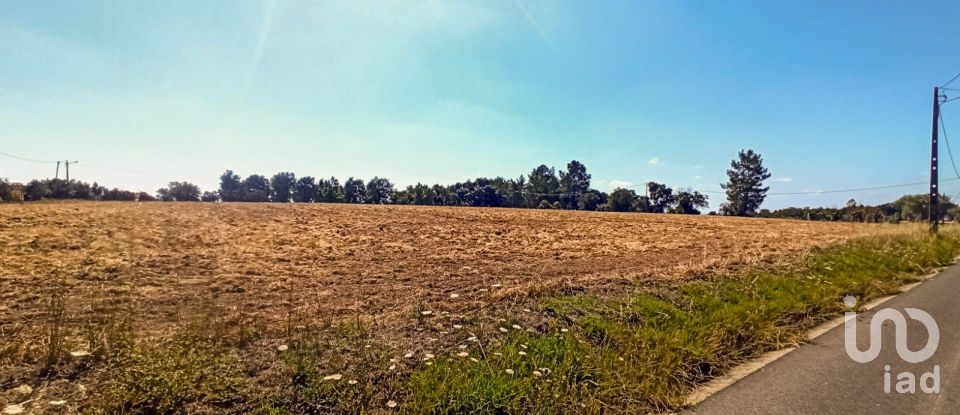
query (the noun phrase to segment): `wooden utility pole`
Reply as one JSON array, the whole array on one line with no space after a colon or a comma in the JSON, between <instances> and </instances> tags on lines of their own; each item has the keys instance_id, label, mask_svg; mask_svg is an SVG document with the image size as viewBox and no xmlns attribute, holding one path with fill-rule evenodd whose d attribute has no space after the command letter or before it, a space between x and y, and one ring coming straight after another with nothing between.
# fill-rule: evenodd
<instances>
[{"instance_id":1,"label":"wooden utility pole","mask_svg":"<svg viewBox=\"0 0 960 415\"><path fill-rule=\"evenodd\" d=\"M931 160L929 200L929 210L928 214L930 222L930 232L935 234L938 232L939 218L939 202L938 179L938 132L939 110L939 88L935 86L933 97L933 116L932 131Z\"/></svg>"},{"instance_id":2,"label":"wooden utility pole","mask_svg":"<svg viewBox=\"0 0 960 415\"><path fill-rule=\"evenodd\" d=\"M68 160L69 161L65 161L65 165L66 179L69 183L70 178L69 169L70 164L72 163L77 164L78 162L79 161L74 161L72 162Z\"/></svg>"},{"instance_id":3,"label":"wooden utility pole","mask_svg":"<svg viewBox=\"0 0 960 415\"><path fill-rule=\"evenodd\" d=\"M61 161L57 161L56 173L55 174L55 179L58 179L59 177L59 170Z\"/></svg>"}]
</instances>

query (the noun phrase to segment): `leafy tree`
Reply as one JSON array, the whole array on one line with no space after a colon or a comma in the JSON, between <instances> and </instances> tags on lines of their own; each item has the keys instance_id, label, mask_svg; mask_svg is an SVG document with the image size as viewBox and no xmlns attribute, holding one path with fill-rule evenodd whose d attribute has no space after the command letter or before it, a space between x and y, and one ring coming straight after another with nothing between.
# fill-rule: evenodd
<instances>
[{"instance_id":1,"label":"leafy tree","mask_svg":"<svg viewBox=\"0 0 960 415\"><path fill-rule=\"evenodd\" d=\"M314 177L308 176L304 176L297 180L294 195L294 201L301 203L310 203L316 200L318 193L318 188Z\"/></svg>"},{"instance_id":2,"label":"leafy tree","mask_svg":"<svg viewBox=\"0 0 960 415\"><path fill-rule=\"evenodd\" d=\"M486 185L469 192L466 198L470 206L481 207L500 207L504 205L505 198L501 192L497 188L492 185Z\"/></svg>"},{"instance_id":3,"label":"leafy tree","mask_svg":"<svg viewBox=\"0 0 960 415\"><path fill-rule=\"evenodd\" d=\"M675 203L675 197L673 193L673 190L664 184L653 182L648 182L647 185L649 205L649 212L658 213L663 213Z\"/></svg>"},{"instance_id":4,"label":"leafy tree","mask_svg":"<svg viewBox=\"0 0 960 415\"><path fill-rule=\"evenodd\" d=\"M597 210L599 206L605 202L603 196L602 198L602 193L595 191L591 191L581 194L578 199L577 209L581 210L592 211Z\"/></svg>"},{"instance_id":5,"label":"leafy tree","mask_svg":"<svg viewBox=\"0 0 960 415\"><path fill-rule=\"evenodd\" d=\"M526 177L522 175L517 178L509 180L507 183L506 193L505 197L507 198L507 206L515 208L520 208L524 206L524 197L523 192L526 185Z\"/></svg>"},{"instance_id":6,"label":"leafy tree","mask_svg":"<svg viewBox=\"0 0 960 415\"><path fill-rule=\"evenodd\" d=\"M572 160L567 165L567 171L560 171L559 189L561 193L568 194L561 198L565 209L577 209L578 205L579 197L589 191L590 187L591 177L586 168L583 164L576 160Z\"/></svg>"},{"instance_id":7,"label":"leafy tree","mask_svg":"<svg viewBox=\"0 0 960 415\"><path fill-rule=\"evenodd\" d=\"M143 202L149 202L158 200L152 195L146 192L140 192L136 194L134 199L129 199L131 200L135 200ZM119 191L118 189L114 189L114 191Z\"/></svg>"},{"instance_id":8,"label":"leafy tree","mask_svg":"<svg viewBox=\"0 0 960 415\"><path fill-rule=\"evenodd\" d=\"M294 174L290 172L281 172L274 175L271 179L271 200L275 202L287 203L291 201L296 183L296 179Z\"/></svg>"},{"instance_id":9,"label":"leafy tree","mask_svg":"<svg viewBox=\"0 0 960 415\"><path fill-rule=\"evenodd\" d=\"M219 194L224 202L233 202L245 200L245 195L243 183L239 175L237 175L231 170L226 170L220 177L220 181Z\"/></svg>"},{"instance_id":10,"label":"leafy tree","mask_svg":"<svg viewBox=\"0 0 960 415\"><path fill-rule=\"evenodd\" d=\"M158 198L164 201L200 201L201 192L198 186L187 182L178 182L174 181L169 183L167 187L159 189L157 192Z\"/></svg>"},{"instance_id":11,"label":"leafy tree","mask_svg":"<svg viewBox=\"0 0 960 415\"><path fill-rule=\"evenodd\" d=\"M433 199L433 190L429 186L419 183L418 183L410 189L410 200L411 204L420 205L427 205L432 204Z\"/></svg>"},{"instance_id":12,"label":"leafy tree","mask_svg":"<svg viewBox=\"0 0 960 415\"><path fill-rule=\"evenodd\" d=\"M896 200L893 204L899 211L900 216L903 220L912 221L925 221L929 220L929 195L925 194L918 194L914 195L906 195ZM951 200L949 196L941 194L939 200L939 207L938 216L942 219L946 218L955 205Z\"/></svg>"},{"instance_id":13,"label":"leafy tree","mask_svg":"<svg viewBox=\"0 0 960 415\"><path fill-rule=\"evenodd\" d=\"M271 190L270 182L265 176L253 174L247 177L242 183L243 200L247 202L266 202L270 200Z\"/></svg>"},{"instance_id":14,"label":"leafy tree","mask_svg":"<svg viewBox=\"0 0 960 415\"><path fill-rule=\"evenodd\" d=\"M316 201L326 203L339 203L344 201L344 188L339 183L338 179L332 177L328 180L320 179L317 184L317 194Z\"/></svg>"},{"instance_id":15,"label":"leafy tree","mask_svg":"<svg viewBox=\"0 0 960 415\"><path fill-rule=\"evenodd\" d=\"M351 177L344 183L344 195L343 200L345 203L362 204L366 202L366 191L364 183L361 179L356 179Z\"/></svg>"},{"instance_id":16,"label":"leafy tree","mask_svg":"<svg viewBox=\"0 0 960 415\"><path fill-rule=\"evenodd\" d=\"M557 194L560 185L554 169L541 164L528 175L528 182L526 186L526 192L525 199L528 207L539 207L541 199L549 201L557 198L547 195Z\"/></svg>"},{"instance_id":17,"label":"leafy tree","mask_svg":"<svg viewBox=\"0 0 960 415\"><path fill-rule=\"evenodd\" d=\"M394 186L388 179L374 176L366 185L366 203L375 204L388 204L393 203L395 191Z\"/></svg>"},{"instance_id":18,"label":"leafy tree","mask_svg":"<svg viewBox=\"0 0 960 415\"><path fill-rule=\"evenodd\" d=\"M49 190L46 184L42 181L34 179L29 182L24 189L24 194L25 200L32 201L38 201L46 198L49 193Z\"/></svg>"},{"instance_id":19,"label":"leafy tree","mask_svg":"<svg viewBox=\"0 0 960 415\"><path fill-rule=\"evenodd\" d=\"M13 199L12 192L12 188L9 180L4 178L0 178L0 201L10 201Z\"/></svg>"},{"instance_id":20,"label":"leafy tree","mask_svg":"<svg viewBox=\"0 0 960 415\"><path fill-rule=\"evenodd\" d=\"M687 214L700 214L699 208L705 208L709 206L707 196L697 191L686 190L678 192L675 198L676 206L670 210L674 213Z\"/></svg>"},{"instance_id":21,"label":"leafy tree","mask_svg":"<svg viewBox=\"0 0 960 415\"><path fill-rule=\"evenodd\" d=\"M220 200L220 196L218 192L204 191L201 197L201 201L206 202L216 202Z\"/></svg>"},{"instance_id":22,"label":"leafy tree","mask_svg":"<svg viewBox=\"0 0 960 415\"><path fill-rule=\"evenodd\" d=\"M91 198L95 200L100 200L104 194L107 189L101 186L95 181L91 186ZM139 192L142 193L147 193L145 192Z\"/></svg>"},{"instance_id":23,"label":"leafy tree","mask_svg":"<svg viewBox=\"0 0 960 415\"><path fill-rule=\"evenodd\" d=\"M608 197L606 206L604 210L619 212L627 212L636 210L637 196L634 191L622 188L616 188Z\"/></svg>"},{"instance_id":24,"label":"leafy tree","mask_svg":"<svg viewBox=\"0 0 960 415\"><path fill-rule=\"evenodd\" d=\"M731 169L727 169L728 182L720 186L726 191L727 202L721 205L721 210L725 215L742 216L754 215L766 197L769 187L763 186L763 182L772 176L763 165L761 155L751 150L739 151L737 159L731 161Z\"/></svg>"},{"instance_id":25,"label":"leafy tree","mask_svg":"<svg viewBox=\"0 0 960 415\"><path fill-rule=\"evenodd\" d=\"M137 200L138 194L133 192L116 188L105 190L102 197L102 200L109 201L132 201ZM154 197L147 194L147 198L142 198L139 200L158 200ZM167 193L169 189L164 188ZM146 194L146 192L139 192L142 194Z\"/></svg>"},{"instance_id":26,"label":"leafy tree","mask_svg":"<svg viewBox=\"0 0 960 415\"><path fill-rule=\"evenodd\" d=\"M443 206L447 204L448 190L444 187L438 184L436 184L431 188L431 192L433 196L433 200L431 204L438 206Z\"/></svg>"}]
</instances>

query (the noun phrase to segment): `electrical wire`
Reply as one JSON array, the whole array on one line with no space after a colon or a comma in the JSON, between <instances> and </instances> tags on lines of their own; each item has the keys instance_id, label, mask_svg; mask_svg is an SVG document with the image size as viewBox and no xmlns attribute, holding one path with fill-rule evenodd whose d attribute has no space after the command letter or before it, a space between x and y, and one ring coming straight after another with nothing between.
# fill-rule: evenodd
<instances>
[{"instance_id":1,"label":"electrical wire","mask_svg":"<svg viewBox=\"0 0 960 415\"><path fill-rule=\"evenodd\" d=\"M956 79L960 78L960 73L959 73L955 76L949 81L941 86L941 88L943 88L947 86L951 83L955 81Z\"/></svg>"},{"instance_id":2,"label":"electrical wire","mask_svg":"<svg viewBox=\"0 0 960 415\"><path fill-rule=\"evenodd\" d=\"M776 192L766 193L767 196L779 196L800 195L823 194L844 193L864 191L877 190L923 185L928 184L928 181L921 181L919 182L905 183L889 185L855 188L843 189L838 189L811 191L791 192ZM721 191L701 190L697 190L705 193L718 194L724 194L725 192ZM942 182L960 180L960 175L956 177L939 180Z\"/></svg>"},{"instance_id":3,"label":"electrical wire","mask_svg":"<svg viewBox=\"0 0 960 415\"><path fill-rule=\"evenodd\" d=\"M944 122L942 114L939 114L939 121L941 129L943 133L944 140L947 146L948 152L953 169L957 178L960 178L960 174L955 163L948 137L946 131Z\"/></svg>"},{"instance_id":4,"label":"electrical wire","mask_svg":"<svg viewBox=\"0 0 960 415\"><path fill-rule=\"evenodd\" d=\"M51 163L57 163L57 161L41 160L32 159L21 157L14 155L6 153L0 152L0 155L2 155L10 158L19 160L23 161L48 164Z\"/></svg>"}]
</instances>

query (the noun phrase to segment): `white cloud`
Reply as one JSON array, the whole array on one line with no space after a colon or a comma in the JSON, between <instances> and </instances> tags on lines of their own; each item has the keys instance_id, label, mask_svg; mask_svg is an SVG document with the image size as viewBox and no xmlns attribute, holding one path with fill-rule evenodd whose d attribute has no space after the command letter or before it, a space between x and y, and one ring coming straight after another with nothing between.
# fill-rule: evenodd
<instances>
[{"instance_id":1,"label":"white cloud","mask_svg":"<svg viewBox=\"0 0 960 415\"><path fill-rule=\"evenodd\" d=\"M793 181L793 179L789 177L778 177L773 179L774 182L788 183Z\"/></svg>"},{"instance_id":2,"label":"white cloud","mask_svg":"<svg viewBox=\"0 0 960 415\"><path fill-rule=\"evenodd\" d=\"M693 179L698 181L702 180L702 176L698 175L697 175L693 177Z\"/></svg>"},{"instance_id":3,"label":"white cloud","mask_svg":"<svg viewBox=\"0 0 960 415\"><path fill-rule=\"evenodd\" d=\"M609 187L612 190L619 188L627 188L633 186L633 183L628 181L612 180L610 180Z\"/></svg>"},{"instance_id":4,"label":"white cloud","mask_svg":"<svg viewBox=\"0 0 960 415\"><path fill-rule=\"evenodd\" d=\"M693 170L700 170L704 169L704 166L702 165L695 165L694 167L693 165Z\"/></svg>"},{"instance_id":5,"label":"white cloud","mask_svg":"<svg viewBox=\"0 0 960 415\"><path fill-rule=\"evenodd\" d=\"M647 163L648 165L653 166L659 165L661 161L659 157L652 157Z\"/></svg>"}]
</instances>

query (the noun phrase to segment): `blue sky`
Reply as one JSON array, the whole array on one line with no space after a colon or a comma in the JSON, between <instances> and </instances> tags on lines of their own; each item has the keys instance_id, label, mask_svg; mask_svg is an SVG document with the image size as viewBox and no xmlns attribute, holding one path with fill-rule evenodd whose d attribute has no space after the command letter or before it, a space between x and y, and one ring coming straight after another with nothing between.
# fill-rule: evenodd
<instances>
[{"instance_id":1,"label":"blue sky","mask_svg":"<svg viewBox=\"0 0 960 415\"><path fill-rule=\"evenodd\" d=\"M932 89L960 71L958 2L794 1L769 2L599 1L242 1L69 2L5 1L0 8L0 152L41 160L78 159L71 176L112 186L153 191L169 180L188 180L212 191L222 170L230 168L242 175L291 171L299 175L356 177L386 176L400 186L419 181L449 183L479 176L519 176L541 163L561 167L572 158L586 163L598 189L657 180L679 188L718 190L730 159L743 147L760 151L773 175L771 192L815 191L922 181L927 177ZM918 187L854 193L770 197L765 207L792 205L841 205L851 197L867 202L887 201L905 192L924 192ZM0 176L20 181L54 175L54 165L2 158ZM943 107L947 129L960 137L960 103ZM960 181L943 185L946 194L960 193ZM712 209L723 196L712 195Z\"/></svg>"}]
</instances>

